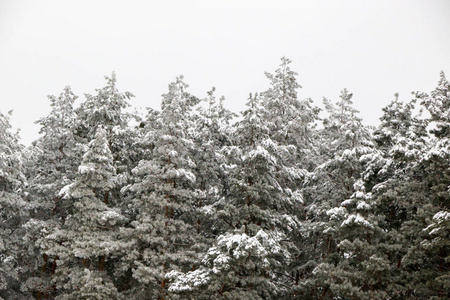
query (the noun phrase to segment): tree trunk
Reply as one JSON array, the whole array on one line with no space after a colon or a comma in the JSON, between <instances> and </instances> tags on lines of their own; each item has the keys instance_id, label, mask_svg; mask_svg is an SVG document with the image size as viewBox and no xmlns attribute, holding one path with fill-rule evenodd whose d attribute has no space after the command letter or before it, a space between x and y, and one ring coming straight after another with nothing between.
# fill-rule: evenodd
<instances>
[{"instance_id":1,"label":"tree trunk","mask_svg":"<svg viewBox=\"0 0 450 300\"><path fill-rule=\"evenodd\" d=\"M161 282L161 289L160 294L158 298L158 300L164 300L165 298L165 294L166 282L164 277ZM165 262L163 265L165 271Z\"/></svg>"},{"instance_id":2,"label":"tree trunk","mask_svg":"<svg viewBox=\"0 0 450 300\"><path fill-rule=\"evenodd\" d=\"M99 271L104 271L105 267L104 269L105 265L105 255L101 255L100 257L99 255Z\"/></svg>"},{"instance_id":3,"label":"tree trunk","mask_svg":"<svg viewBox=\"0 0 450 300\"><path fill-rule=\"evenodd\" d=\"M107 192L106 191L104 195L104 199L103 199L105 204L108 204L109 197L109 193L111 192L108 191Z\"/></svg>"},{"instance_id":4,"label":"tree trunk","mask_svg":"<svg viewBox=\"0 0 450 300\"><path fill-rule=\"evenodd\" d=\"M327 288L326 286L321 294L319 299L321 300L324 299L325 296L328 290L328 286Z\"/></svg>"},{"instance_id":5,"label":"tree trunk","mask_svg":"<svg viewBox=\"0 0 450 300\"><path fill-rule=\"evenodd\" d=\"M48 255L44 253L42 256L44 261L41 267L41 277L45 277L46 269L48 261ZM37 292L36 298L39 300L43 299L42 298L42 294L43 294L39 289Z\"/></svg>"}]
</instances>

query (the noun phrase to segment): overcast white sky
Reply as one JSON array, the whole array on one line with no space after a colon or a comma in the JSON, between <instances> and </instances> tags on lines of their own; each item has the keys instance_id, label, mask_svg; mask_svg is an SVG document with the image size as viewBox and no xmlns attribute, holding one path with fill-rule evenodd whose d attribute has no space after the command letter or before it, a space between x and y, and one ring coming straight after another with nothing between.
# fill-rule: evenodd
<instances>
[{"instance_id":1,"label":"overcast white sky","mask_svg":"<svg viewBox=\"0 0 450 300\"><path fill-rule=\"evenodd\" d=\"M226 96L225 105L234 111L242 111L249 92L263 91L268 88L268 81L264 75L265 71L273 72L278 66L283 55L293 60L292 68L299 73L298 81L304 87L298 92L301 98L311 97L318 105L324 96L335 101L344 87L353 93L355 105L368 125L377 125L383 107L399 92L402 100L410 100L412 90L431 91L436 85L441 69L450 77L450 0L302 1L246 1L242 0L212 1L133 1L93 0L85 1L39 0L0 0L0 111L5 113L13 108L12 124L16 128L21 128L22 143L28 144L38 136L39 127L33 124L35 120L46 115L50 109L47 94L58 95L67 84L83 100L85 93L95 93L95 89L105 86L104 76L116 70L119 89L135 94L132 105L159 109L161 96L177 75L183 74L192 94L203 97L212 86L217 87L217 94Z\"/></svg>"}]
</instances>

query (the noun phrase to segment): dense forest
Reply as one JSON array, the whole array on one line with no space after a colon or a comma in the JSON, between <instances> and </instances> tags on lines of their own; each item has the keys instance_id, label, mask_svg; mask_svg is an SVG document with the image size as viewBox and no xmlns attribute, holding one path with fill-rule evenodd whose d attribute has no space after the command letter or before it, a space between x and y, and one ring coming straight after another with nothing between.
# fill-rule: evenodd
<instances>
[{"instance_id":1,"label":"dense forest","mask_svg":"<svg viewBox=\"0 0 450 300\"><path fill-rule=\"evenodd\" d=\"M245 110L238 115L225 108L223 97L217 97L213 87L203 98L190 94L182 76L171 83L162 98L160 110L147 109L146 114L131 113L132 93L117 90L115 73L106 78L106 85L80 102L68 86L57 96L49 96L51 109L48 115L39 119L40 135L29 148L20 145L18 134L12 131L7 114L0 114L0 299L450 299L450 85L442 71L435 90L429 93L415 92L410 102L400 102L398 95L382 110L379 127L364 126L353 105L351 92L343 89L337 101L323 99L322 110L310 99L299 99L297 92L301 88L287 58L282 58L279 68L267 76L267 90L249 95Z\"/></svg>"}]
</instances>

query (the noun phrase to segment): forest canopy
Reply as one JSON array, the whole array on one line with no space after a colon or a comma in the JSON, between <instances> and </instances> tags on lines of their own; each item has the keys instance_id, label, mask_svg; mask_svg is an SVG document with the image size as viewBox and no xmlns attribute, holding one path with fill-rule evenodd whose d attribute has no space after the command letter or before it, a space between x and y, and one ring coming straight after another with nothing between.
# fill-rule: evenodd
<instances>
[{"instance_id":1,"label":"forest canopy","mask_svg":"<svg viewBox=\"0 0 450 300\"><path fill-rule=\"evenodd\" d=\"M10 126L9 115L0 113L0 299L450 299L450 84L442 71L434 91L415 92L412 100L403 103L396 94L383 110L377 127L366 127L352 103L352 92L343 89L337 101L323 99L322 112L311 99L298 97L300 86L287 58L282 58L278 69L267 74L267 90L249 94L244 111L237 115L224 106L225 98L217 96L213 87L203 98L191 94L182 76L176 78L162 96L160 110L147 109L145 116L129 112L131 93L117 90L115 73L106 78L105 85L76 106L77 97L68 86L57 96L49 96L50 113L35 122L40 126L40 136L28 147L22 146Z\"/></svg>"}]
</instances>

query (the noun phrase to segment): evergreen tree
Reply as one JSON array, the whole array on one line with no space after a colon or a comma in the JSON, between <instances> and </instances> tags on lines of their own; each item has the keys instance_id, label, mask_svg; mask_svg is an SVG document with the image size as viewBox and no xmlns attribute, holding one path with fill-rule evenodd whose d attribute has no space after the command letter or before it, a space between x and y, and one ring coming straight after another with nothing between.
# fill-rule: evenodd
<instances>
[{"instance_id":1,"label":"evergreen tree","mask_svg":"<svg viewBox=\"0 0 450 300\"><path fill-rule=\"evenodd\" d=\"M120 92L116 85L116 74L113 72L110 78L105 76L107 82L106 86L100 89L96 89L97 95L85 94L86 100L75 110L78 117L75 136L80 143L86 144L93 139L98 127L101 126L106 132L108 141L113 157L113 162L118 174L118 181L120 184L118 188L123 186L128 183L129 173L133 167L137 164L136 160L138 155L133 146L136 136L136 131L130 125L131 120L136 116L125 111L130 105L127 101L134 97L132 93L128 92ZM117 201L120 196L118 190L114 190L110 198L111 201Z\"/></svg>"},{"instance_id":2,"label":"evergreen tree","mask_svg":"<svg viewBox=\"0 0 450 300\"><path fill-rule=\"evenodd\" d=\"M293 197L304 197L301 191L304 186L306 177L318 164L321 160L317 139L316 123L318 119L319 108L313 106L312 99L299 100L297 90L301 87L297 81L298 74L290 69L291 61L283 56L281 66L272 74L266 72L266 76L270 81L270 88L262 94L264 110L264 117L268 125L270 138L280 146L287 147L295 154L284 158L283 164L286 171L283 175L277 173L277 180L284 189L291 191ZM293 286L291 293L297 294L300 288L299 283L304 271L304 256L307 251L303 250L299 253L291 253L297 257L288 268L291 272L291 279ZM304 249L304 242L305 234L303 226L298 226L289 232L289 239L297 244L298 249ZM298 203L289 210L289 216L298 224L297 220L304 219L304 208L303 203Z\"/></svg>"},{"instance_id":3,"label":"evergreen tree","mask_svg":"<svg viewBox=\"0 0 450 300\"><path fill-rule=\"evenodd\" d=\"M229 189L229 180L225 166L227 162L226 156L221 152L221 148L232 145L232 129L229 123L236 115L223 106L224 96L217 100L214 94L216 88L208 92L208 97L202 100L194 117L194 122L193 139L195 144L193 148L192 156L196 166L194 170L196 178L197 198L197 206L200 211L199 217L196 224L197 230L204 238L215 238L215 234L220 230L217 220L217 216L209 208L222 198L223 198Z\"/></svg>"},{"instance_id":4,"label":"evergreen tree","mask_svg":"<svg viewBox=\"0 0 450 300\"><path fill-rule=\"evenodd\" d=\"M449 260L450 254L449 232L450 190L450 132L450 85L442 71L437 88L429 95L422 93L415 94L428 111L430 115L429 121L431 125L429 132L433 135L419 151L417 155L411 154L411 147L400 147L409 158L408 169L404 169L407 181L403 185L407 190L408 202L405 206L407 217L401 228L406 243L407 251L402 260L402 267L408 283L408 294L420 298L450 298L449 288L450 270ZM411 145L412 141L405 145Z\"/></svg>"},{"instance_id":5,"label":"evergreen tree","mask_svg":"<svg viewBox=\"0 0 450 300\"><path fill-rule=\"evenodd\" d=\"M69 200L71 204L66 207L68 214L60 228L55 228L40 241L42 251L52 256L58 256L57 267L53 279L57 290L56 299L119 299L118 289L114 285L112 273L116 270L108 269L109 259L113 259L123 254L124 248L118 239L120 234L118 226L125 219L118 210L108 206L107 197L108 193L115 185L115 172L112 155L109 148L105 130L99 127L94 139L89 143L76 177L73 182L62 189L60 195Z\"/></svg>"},{"instance_id":6,"label":"evergreen tree","mask_svg":"<svg viewBox=\"0 0 450 300\"><path fill-rule=\"evenodd\" d=\"M370 193L366 194L364 185L362 181L362 174L370 162L380 156L374 147L369 130L361 124L362 120L357 115L358 111L352 107L351 95L345 88L340 95L341 100L335 104L324 98L325 107L329 115L324 120L324 127L322 133L324 145L327 149L325 162L321 165L308 177L308 181L303 191L307 202L306 211L306 219L303 223L310 249L305 253L303 271L307 275L303 283L305 295L315 298L334 297L354 297L360 299L369 299L383 296L365 290L374 288L374 284L370 283L364 268L371 255L375 253L372 244L380 231L377 224L378 220L373 211Z\"/></svg>"},{"instance_id":7,"label":"evergreen tree","mask_svg":"<svg viewBox=\"0 0 450 300\"><path fill-rule=\"evenodd\" d=\"M195 142L194 155L197 167L196 172L198 188L208 194L206 197L215 199L227 189L226 177L224 173L223 166L225 160L220 151L223 147L231 145L231 129L230 122L236 115L223 106L224 96L217 100L214 94L216 88L208 92L208 97L202 100L204 106L198 107L198 112L195 116L194 139Z\"/></svg>"},{"instance_id":8,"label":"evergreen tree","mask_svg":"<svg viewBox=\"0 0 450 300\"><path fill-rule=\"evenodd\" d=\"M283 57L281 65L273 74L266 72L266 76L270 81L270 88L262 94L265 111L265 118L270 124L271 135L273 139L282 145L294 145L297 149L297 154L295 161L301 168L311 170L315 165L314 161L316 155L314 141L314 126L318 118L319 108L312 106L313 102L310 98L299 101L297 91L301 87L298 83L296 78L298 74L290 69L291 60Z\"/></svg>"},{"instance_id":9,"label":"evergreen tree","mask_svg":"<svg viewBox=\"0 0 450 300\"><path fill-rule=\"evenodd\" d=\"M171 272L168 276L174 280L170 290L183 295L189 294L196 299L222 298L231 299L275 299L287 294L288 290L285 277L289 277L287 267L292 259L291 254L293 246L287 235L296 225L295 218L288 215L288 211L301 202L301 196L289 189L284 189L277 180L278 177L285 178L288 171L283 164L283 160L288 160L293 153L293 147L280 146L270 139L269 128L263 117L264 113L260 98L256 95L250 97L247 105L248 109L243 113L243 120L236 125L237 145L223 148L230 158L229 165L230 189L226 196L211 207L223 223L224 232L217 237L214 246L210 247L203 259L201 267L189 273Z\"/></svg>"},{"instance_id":10,"label":"evergreen tree","mask_svg":"<svg viewBox=\"0 0 450 300\"><path fill-rule=\"evenodd\" d=\"M383 151L388 152L395 145L402 142L402 140L412 135L417 135L417 137L423 137L427 135L426 128L427 125L425 121L413 115L416 104L416 98L407 103L405 103L399 100L399 95L395 93L395 99L389 103L386 107L382 108L383 114L380 119L381 123L378 129L374 133L374 137L378 145Z\"/></svg>"},{"instance_id":11,"label":"evergreen tree","mask_svg":"<svg viewBox=\"0 0 450 300\"><path fill-rule=\"evenodd\" d=\"M196 178L194 174L195 165L191 155L194 144L188 131L193 128L190 115L193 107L199 101L185 90L189 87L183 81L183 77L178 77L175 82L170 84L168 93L164 94L160 113L157 117L157 124L152 134L147 134L145 138L152 138L153 147L151 156L141 161L133 171L135 178L135 183L122 191L129 192L133 200L132 205L137 213L136 220L131 223L133 227L130 231L130 242L135 245L126 258L128 263L133 266L134 290L134 297L142 298L165 299L167 295L167 283L166 274L172 270L185 271L194 267L198 262L196 253L202 246L197 243L197 235L194 225L197 220L195 184Z\"/></svg>"},{"instance_id":12,"label":"evergreen tree","mask_svg":"<svg viewBox=\"0 0 450 300\"><path fill-rule=\"evenodd\" d=\"M51 108L49 115L36 121L41 127L40 133L44 135L33 142L33 146L28 152L26 174L29 179L28 191L33 205L32 218L27 224L27 233L24 237L29 245L29 251L33 251L36 258L35 274L21 288L36 290L38 300L44 295L48 297L53 290L53 285L51 281L51 276L56 267L57 256L51 257L46 253L41 253L37 240L45 235L48 231L61 226L61 222L67 215L66 209L70 202L59 195L61 189L75 179L77 167L81 160L78 151L79 146L74 139L73 129L76 121L76 116L73 106L77 97L72 92L70 87L66 87L59 97L49 96Z\"/></svg>"},{"instance_id":13,"label":"evergreen tree","mask_svg":"<svg viewBox=\"0 0 450 300\"><path fill-rule=\"evenodd\" d=\"M26 183L23 166L21 153L22 149L18 142L18 134L11 133L11 126L9 122L9 117L0 113L0 299L26 299L25 295L20 291L20 284L23 279L24 274L29 274L33 266L28 263L28 259L26 245L23 244L22 237L26 229L22 225L27 221L30 205L24 199L24 187Z\"/></svg>"},{"instance_id":14,"label":"evergreen tree","mask_svg":"<svg viewBox=\"0 0 450 300\"><path fill-rule=\"evenodd\" d=\"M61 200L58 194L62 187L68 184L75 176L77 168L82 158L77 156L76 152L80 146L74 140L74 135L73 131L76 121L76 115L73 106L75 101L78 97L73 94L70 87L66 87L59 97L49 96L50 104L52 109L48 116L40 119L35 123L41 126L40 133L42 136L33 142L32 155L29 162L28 175L30 179L30 191L34 196L39 197L40 205L46 210L46 219L51 215L60 215L65 208L58 207Z\"/></svg>"}]
</instances>

